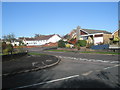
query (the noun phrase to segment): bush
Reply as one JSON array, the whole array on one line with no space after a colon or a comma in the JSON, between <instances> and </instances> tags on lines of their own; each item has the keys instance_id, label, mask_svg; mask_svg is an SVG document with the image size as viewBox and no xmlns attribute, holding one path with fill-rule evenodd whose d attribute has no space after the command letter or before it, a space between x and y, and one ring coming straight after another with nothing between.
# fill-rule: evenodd
<instances>
[{"instance_id":1,"label":"bush","mask_svg":"<svg viewBox=\"0 0 120 90\"><path fill-rule=\"evenodd\" d=\"M79 41L75 44L78 46L79 46L83 47L86 46L87 42L86 40L77 40Z\"/></svg>"},{"instance_id":2,"label":"bush","mask_svg":"<svg viewBox=\"0 0 120 90\"><path fill-rule=\"evenodd\" d=\"M65 44L66 42L62 40L61 39L58 43L58 47L63 48L65 47Z\"/></svg>"},{"instance_id":3,"label":"bush","mask_svg":"<svg viewBox=\"0 0 120 90\"><path fill-rule=\"evenodd\" d=\"M95 45L93 44L95 43L87 43L86 48L91 48L91 46Z\"/></svg>"},{"instance_id":4,"label":"bush","mask_svg":"<svg viewBox=\"0 0 120 90\"><path fill-rule=\"evenodd\" d=\"M70 44L66 44L66 46L65 44L66 48L70 48Z\"/></svg>"},{"instance_id":5,"label":"bush","mask_svg":"<svg viewBox=\"0 0 120 90\"><path fill-rule=\"evenodd\" d=\"M6 44L4 41L2 44L2 53L7 54L9 54L9 51L12 55L13 49L13 45L11 44Z\"/></svg>"},{"instance_id":6,"label":"bush","mask_svg":"<svg viewBox=\"0 0 120 90\"><path fill-rule=\"evenodd\" d=\"M13 49L13 45L12 44L8 44L7 47L9 53L10 51L12 55Z\"/></svg>"}]
</instances>

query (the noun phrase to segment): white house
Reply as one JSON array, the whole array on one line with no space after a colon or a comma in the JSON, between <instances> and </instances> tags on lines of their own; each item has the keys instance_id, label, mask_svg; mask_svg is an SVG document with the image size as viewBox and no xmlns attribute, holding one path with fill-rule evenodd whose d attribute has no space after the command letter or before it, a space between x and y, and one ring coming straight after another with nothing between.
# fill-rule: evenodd
<instances>
[{"instance_id":1,"label":"white house","mask_svg":"<svg viewBox=\"0 0 120 90\"><path fill-rule=\"evenodd\" d=\"M15 41L11 43L14 47L15 45L18 46L19 46L19 42L17 41Z\"/></svg>"},{"instance_id":2,"label":"white house","mask_svg":"<svg viewBox=\"0 0 120 90\"><path fill-rule=\"evenodd\" d=\"M58 34L54 34L52 35L42 35L38 37L34 38L20 38L23 42L25 44L28 46L32 46L43 45L47 43L53 42L52 43L58 42L61 38Z\"/></svg>"}]
</instances>

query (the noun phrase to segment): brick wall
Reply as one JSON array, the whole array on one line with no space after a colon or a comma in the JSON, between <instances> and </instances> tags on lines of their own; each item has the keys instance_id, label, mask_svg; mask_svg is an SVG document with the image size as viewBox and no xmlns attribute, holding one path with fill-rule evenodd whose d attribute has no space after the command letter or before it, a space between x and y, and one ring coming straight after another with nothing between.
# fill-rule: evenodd
<instances>
[{"instance_id":1,"label":"brick wall","mask_svg":"<svg viewBox=\"0 0 120 90\"><path fill-rule=\"evenodd\" d=\"M112 34L103 34L103 40L104 44L109 44L110 43L110 39L108 38L112 38Z\"/></svg>"}]
</instances>

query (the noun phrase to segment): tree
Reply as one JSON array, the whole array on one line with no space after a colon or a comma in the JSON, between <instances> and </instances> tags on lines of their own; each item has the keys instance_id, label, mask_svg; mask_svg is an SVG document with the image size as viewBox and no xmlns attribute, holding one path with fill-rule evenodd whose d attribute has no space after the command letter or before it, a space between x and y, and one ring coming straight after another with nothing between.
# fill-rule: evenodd
<instances>
[{"instance_id":1,"label":"tree","mask_svg":"<svg viewBox=\"0 0 120 90\"><path fill-rule=\"evenodd\" d=\"M9 53L9 51L12 55L13 49L13 45L11 44L6 44L6 42L2 42L2 53Z\"/></svg>"},{"instance_id":2,"label":"tree","mask_svg":"<svg viewBox=\"0 0 120 90\"><path fill-rule=\"evenodd\" d=\"M61 39L58 43L58 47L63 48L65 47L65 44L66 42L62 40Z\"/></svg>"},{"instance_id":3,"label":"tree","mask_svg":"<svg viewBox=\"0 0 120 90\"><path fill-rule=\"evenodd\" d=\"M12 33L13 34L4 35L3 38L4 41L12 42L16 40L15 37L16 36Z\"/></svg>"},{"instance_id":4,"label":"tree","mask_svg":"<svg viewBox=\"0 0 120 90\"><path fill-rule=\"evenodd\" d=\"M40 34L35 34L34 38L35 37L40 37L42 35Z\"/></svg>"}]
</instances>

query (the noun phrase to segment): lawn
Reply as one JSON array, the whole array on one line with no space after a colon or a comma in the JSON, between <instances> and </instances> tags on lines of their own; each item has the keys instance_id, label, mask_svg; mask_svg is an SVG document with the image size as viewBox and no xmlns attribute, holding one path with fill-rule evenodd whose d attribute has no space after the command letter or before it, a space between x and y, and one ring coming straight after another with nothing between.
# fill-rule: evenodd
<instances>
[{"instance_id":1,"label":"lawn","mask_svg":"<svg viewBox=\"0 0 120 90\"><path fill-rule=\"evenodd\" d=\"M114 52L95 52L89 51L86 51L82 52L79 53L90 53L103 54L109 54L116 55L120 55L120 53Z\"/></svg>"},{"instance_id":2,"label":"lawn","mask_svg":"<svg viewBox=\"0 0 120 90\"><path fill-rule=\"evenodd\" d=\"M93 51L95 52L91 51L79 51L81 52L78 51L80 53L87 53L100 54L109 54L116 55L120 55L120 53L116 52L105 52ZM71 51L65 50L46 50L48 51L61 52L75 52L77 51L72 51L71 49Z\"/></svg>"},{"instance_id":3,"label":"lawn","mask_svg":"<svg viewBox=\"0 0 120 90\"><path fill-rule=\"evenodd\" d=\"M31 52L27 53L30 55L46 55L48 54L37 53Z\"/></svg>"}]
</instances>

